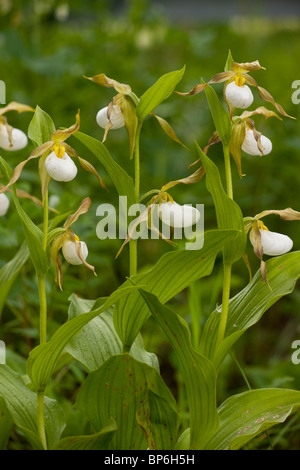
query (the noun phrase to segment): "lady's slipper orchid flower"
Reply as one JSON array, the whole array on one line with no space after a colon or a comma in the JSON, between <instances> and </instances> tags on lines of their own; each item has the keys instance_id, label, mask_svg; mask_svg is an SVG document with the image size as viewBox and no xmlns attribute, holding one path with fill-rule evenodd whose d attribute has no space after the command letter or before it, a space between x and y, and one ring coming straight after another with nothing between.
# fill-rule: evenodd
<instances>
[{"instance_id":1,"label":"lady's slipper orchid flower","mask_svg":"<svg viewBox=\"0 0 300 470\"><path fill-rule=\"evenodd\" d=\"M29 160L40 157L39 168L42 190L43 201L52 177L57 181L62 181L66 182L74 179L77 173L77 169L70 156L77 158L82 168L87 171L95 175L103 188L107 189L102 179L98 174L96 170L89 162L78 156L75 150L65 142L66 139L77 132L80 126L80 116L78 111L75 124L66 129L53 132L51 136L51 140L36 148L27 159L16 166L13 173L10 181L7 186L1 189L0 193L6 191L11 185L17 181L24 167Z\"/></svg>"},{"instance_id":2,"label":"lady's slipper orchid flower","mask_svg":"<svg viewBox=\"0 0 300 470\"><path fill-rule=\"evenodd\" d=\"M263 260L263 255L274 256L282 255L290 251L293 246L293 241L286 235L279 233L270 231L264 224L261 219L271 214L279 215L281 219L289 221L296 220L300 220L300 213L290 208L282 210L266 210L257 215L253 218L249 217L244 219L246 235L249 231L250 233L249 237L254 250L254 252L261 262L261 272L264 280L268 283L266 269L266 264Z\"/></svg>"},{"instance_id":3,"label":"lady's slipper orchid flower","mask_svg":"<svg viewBox=\"0 0 300 470\"><path fill-rule=\"evenodd\" d=\"M269 231L264 225L260 230L261 239L261 243L262 249L264 254L271 256L276 256L284 254L288 252L292 249L293 245L293 241L286 235L280 233L274 232Z\"/></svg>"},{"instance_id":4,"label":"lady's slipper orchid flower","mask_svg":"<svg viewBox=\"0 0 300 470\"><path fill-rule=\"evenodd\" d=\"M21 130L16 128L12 128L10 137L7 128L5 125L0 125L0 147L6 150L11 151L16 151L26 147L28 143L28 139L26 134Z\"/></svg>"},{"instance_id":5,"label":"lady's slipper orchid flower","mask_svg":"<svg viewBox=\"0 0 300 470\"><path fill-rule=\"evenodd\" d=\"M200 213L197 209L185 204L181 205L173 201L159 203L158 211L160 219L165 223L170 226L176 228L184 228L191 227L199 221L200 217Z\"/></svg>"},{"instance_id":6,"label":"lady's slipper orchid flower","mask_svg":"<svg viewBox=\"0 0 300 470\"><path fill-rule=\"evenodd\" d=\"M121 128L125 126L125 122L122 113L121 109L119 105L111 105L113 106L108 106L102 109L97 113L96 120L98 125L106 130L106 126L110 123L110 129L117 129Z\"/></svg>"},{"instance_id":7,"label":"lady's slipper orchid flower","mask_svg":"<svg viewBox=\"0 0 300 470\"><path fill-rule=\"evenodd\" d=\"M101 86L110 88L114 88L117 93L109 105L101 109L97 112L96 120L99 126L105 130L102 142L105 142L108 133L110 129L119 129L125 126L129 137L130 155L132 159L134 150L136 133L137 129L138 121L136 113L136 107L139 103L139 99L128 84L122 84L115 80L108 77L104 73L89 77L84 77ZM150 114L156 119L165 133L173 140L187 149L187 148L180 140L171 126L166 120L152 112Z\"/></svg>"},{"instance_id":8,"label":"lady's slipper orchid flower","mask_svg":"<svg viewBox=\"0 0 300 470\"><path fill-rule=\"evenodd\" d=\"M230 152L234 159L241 177L243 176L242 172L241 157L242 150L249 155L263 156L269 154L272 150L272 143L270 139L256 130L254 121L251 118L256 115L261 115L266 119L270 117L276 117L282 119L274 112L262 106L252 111L245 111L239 116L235 116L233 119L232 133L229 148Z\"/></svg>"},{"instance_id":9,"label":"lady's slipper orchid flower","mask_svg":"<svg viewBox=\"0 0 300 470\"><path fill-rule=\"evenodd\" d=\"M0 194L0 216L4 216L7 212L10 204L10 202L8 198L5 194Z\"/></svg>"},{"instance_id":10,"label":"lady's slipper orchid flower","mask_svg":"<svg viewBox=\"0 0 300 470\"><path fill-rule=\"evenodd\" d=\"M284 110L280 104L276 103L274 99L269 92L257 84L256 80L248 73L266 68L261 66L258 60L252 62L240 63L234 62L230 53L226 64L225 71L217 74L208 82L195 85L191 91L185 93L177 92L176 93L183 96L190 95L194 95L203 91L207 85L225 82L224 97L228 104L231 116L232 116L234 108L245 108L251 105L253 100L252 93L248 86L252 86L257 89L260 97L262 99L273 104L279 113L284 116L292 118Z\"/></svg>"},{"instance_id":11,"label":"lady's slipper orchid flower","mask_svg":"<svg viewBox=\"0 0 300 470\"><path fill-rule=\"evenodd\" d=\"M84 77L101 86L110 88L114 88L117 93L110 104L106 107L100 110L97 114L96 119L99 126L105 129L105 130L102 142L104 142L110 129L118 129L125 126L129 137L130 149L130 157L132 158L134 149L135 135L138 122L135 109L139 101L137 97L132 91L131 87L127 84L123 84L106 76L106 75L102 73L91 77Z\"/></svg>"},{"instance_id":12,"label":"lady's slipper orchid flower","mask_svg":"<svg viewBox=\"0 0 300 470\"><path fill-rule=\"evenodd\" d=\"M250 155L258 156L261 155L265 155L269 154L272 150L272 142L266 136L262 135L260 135L260 149L259 149L257 140L255 139L254 132L251 128L247 128L245 137L241 148L245 152Z\"/></svg>"},{"instance_id":13,"label":"lady's slipper orchid flower","mask_svg":"<svg viewBox=\"0 0 300 470\"><path fill-rule=\"evenodd\" d=\"M14 110L20 113L28 111L34 111L34 109L29 106L19 103L15 102L11 102L3 108L0 108L0 147L6 150L11 151L16 151L22 149L27 146L28 142L27 135L21 130L13 127L9 125L6 118L4 114L9 111Z\"/></svg>"},{"instance_id":14,"label":"lady's slipper orchid flower","mask_svg":"<svg viewBox=\"0 0 300 470\"><path fill-rule=\"evenodd\" d=\"M227 101L235 108L240 108L245 109L249 107L253 102L254 98L250 88L246 85L237 85L236 81L232 81L226 86L225 91L225 96Z\"/></svg>"},{"instance_id":15,"label":"lady's slipper orchid flower","mask_svg":"<svg viewBox=\"0 0 300 470\"><path fill-rule=\"evenodd\" d=\"M86 262L86 259L88 255L88 249L86 243L79 240L78 236L70 229L71 225L78 220L79 216L87 212L91 204L90 198L86 198L81 202L80 206L75 213L70 215L64 225L62 233L53 239L50 250L50 255L55 268L55 281L58 282L60 288L62 291L62 280L61 261L59 257L59 251L62 249L63 256L68 263L72 265L77 265L84 264L89 269L93 271L96 276L95 268Z\"/></svg>"},{"instance_id":16,"label":"lady's slipper orchid flower","mask_svg":"<svg viewBox=\"0 0 300 470\"><path fill-rule=\"evenodd\" d=\"M47 157L45 161L45 167L50 177L57 181L64 182L68 182L72 180L76 177L77 173L77 168L73 161L65 151L64 147L58 145Z\"/></svg>"},{"instance_id":17,"label":"lady's slipper orchid flower","mask_svg":"<svg viewBox=\"0 0 300 470\"><path fill-rule=\"evenodd\" d=\"M68 239L64 240L62 247L62 252L65 259L69 264L75 265L79 265L83 263L83 260L86 260L88 253L88 249L86 244L84 241L80 241L78 236L74 234L74 239Z\"/></svg>"}]
</instances>

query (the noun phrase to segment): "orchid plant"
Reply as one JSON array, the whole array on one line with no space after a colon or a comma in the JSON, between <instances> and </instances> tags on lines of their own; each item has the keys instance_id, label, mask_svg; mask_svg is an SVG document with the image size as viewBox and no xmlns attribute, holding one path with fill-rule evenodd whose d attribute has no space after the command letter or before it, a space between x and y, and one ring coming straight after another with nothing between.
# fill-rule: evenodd
<instances>
[{"instance_id":1,"label":"orchid plant","mask_svg":"<svg viewBox=\"0 0 300 470\"><path fill-rule=\"evenodd\" d=\"M3 156L0 161L4 183L0 189L0 216L4 217L11 208L6 194L10 193L23 228L26 242L11 262L0 270L0 281L4 284L15 278L29 255L35 269L39 293L40 315L39 344L28 354L26 379L4 364L0 364L0 409L8 420L6 435L14 425L35 449L82 450L169 450L240 449L256 436L287 419L300 405L300 391L282 388L251 389L217 403L218 376L225 359L241 336L280 298L291 293L300 274L300 252L292 251L293 241L286 235L269 231L264 218L275 215L286 221L300 221L300 213L291 208L265 209L257 215L245 214L235 200L231 157L237 166L237 177L244 178L242 167L243 153L264 157L272 151L272 142L257 130L254 120L257 116L283 118L291 118L266 90L258 85L251 74L263 69L258 62L236 63L229 52L224 71L217 74L207 83L202 82L186 93L176 90L185 73L185 68L164 74L139 98L130 87L101 73L89 78L95 84L113 89L117 94L100 109L95 118L102 131L95 137L80 132L79 110L72 126L57 130L50 116L37 106L27 133L36 149L13 170ZM47 327L47 296L44 278L52 279L50 265L54 267L54 281L63 289L62 262L86 267L96 275L96 268L87 263L88 249L71 228L75 222L82 221L91 204L89 194L62 219L57 213L50 221L51 208L48 203L48 189L52 179L63 185L77 176L77 167L71 158L77 160L83 169L95 175L103 191L107 189L96 168L65 142L71 136L86 147L106 170L120 196L126 196L128 205L146 203L146 209L130 229L117 255L126 257L125 245L129 246L128 277L110 296L96 299L83 299L71 295L69 319L50 336ZM152 115L171 139L187 149L168 122L154 112L158 105L172 96L192 96L205 92L215 129L207 144L203 146L195 141L195 172L165 183L163 187L141 194L142 161L140 140L145 119ZM210 313L198 337L193 330L200 320L196 315L190 325L166 303L198 280L212 274L217 255L223 262L222 305ZM206 185L216 212L216 228L204 231L204 244L198 251L179 249L173 236L174 229L193 226L202 216L198 210L173 200L172 187L179 185ZM189 425L182 418L182 411L160 373L157 355L144 349L141 330L150 315L173 348L186 390ZM75 409L88 422L90 433L83 429L75 435L66 433L66 421L60 399L50 391L55 387L53 376L70 360L77 360L86 370L86 377L76 394ZM170 238L158 235L172 246L148 271L142 269L138 240L133 237L133 228L144 222L149 227L156 206L159 218L171 227ZM36 225L20 204L20 197L27 197L16 186L26 163L39 157L38 171L41 183L41 201L33 195L26 195L44 208L41 225ZM105 144L121 126L127 129L129 146L128 157L133 159L134 180L111 156ZM25 134L10 127L3 115L8 110L26 111L33 110L25 105L11 104L0 111L0 144L3 149L15 150L28 141ZM250 275L249 284L231 298L232 271L237 260L245 260ZM253 277L246 251L248 237L261 266ZM224 167L219 168L208 155L210 147L218 144L224 156ZM258 91L260 97L275 107L275 112L262 105L253 110L247 110L255 100L250 87ZM225 107L212 86L222 84ZM221 177L223 170L227 181L224 190Z\"/></svg>"}]
</instances>

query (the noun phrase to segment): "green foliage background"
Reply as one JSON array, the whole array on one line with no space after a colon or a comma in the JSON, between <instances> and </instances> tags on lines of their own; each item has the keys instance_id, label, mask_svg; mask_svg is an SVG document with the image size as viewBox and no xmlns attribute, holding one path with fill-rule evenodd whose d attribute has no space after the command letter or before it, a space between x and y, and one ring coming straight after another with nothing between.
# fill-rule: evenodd
<instances>
[{"instance_id":1,"label":"green foliage background","mask_svg":"<svg viewBox=\"0 0 300 470\"><path fill-rule=\"evenodd\" d=\"M111 101L114 92L87 81L82 77L103 73L121 82L129 84L138 97L163 74L186 65L186 72L179 87L180 91L188 91L203 78L205 82L223 69L229 48L236 62L258 61L267 69L253 74L258 83L269 91L288 113L296 117L297 121L255 118L258 129L273 141L273 152L264 158L243 155L243 170L246 175L241 181L233 161L234 194L245 216L252 216L266 209L300 208L298 193L300 148L299 126L300 106L292 103L292 82L300 78L300 18L273 19L250 16L234 18L225 23L192 22L183 24L171 23L157 4L144 1L127 1L124 11L117 10L115 1L41 1L19 2L0 2L1 79L6 83L7 102L14 100L44 109L53 119L57 128L71 125L79 108L81 112L81 130L101 140L103 135L95 120L96 112ZM86 269L64 266L64 290L62 294L54 283L53 269L47 276L50 335L67 319L68 299L73 292L84 298L92 299L108 295L123 282L128 273L128 253L126 247L118 260L113 259L121 244L119 240L100 241L96 236L96 207L103 202L117 203L117 195L103 168L77 139L71 138L70 143L82 157L90 160L97 169L110 190L108 194L98 185L96 178L79 169L77 178L68 184L50 183L50 196L59 196L58 211L76 210L83 197L91 196L93 206L74 228L89 247L89 262L96 267L97 279ZM204 94L185 98L174 95L159 107L159 114L170 122L180 139L189 147L189 152L167 138L155 120L148 118L143 127L141 146L142 193L154 188L159 188L168 181L190 175L188 165L197 159L194 139L204 148L214 129ZM252 387L286 387L300 389L300 367L291 363L291 343L300 337L300 292L298 286L293 294L273 306L262 320L238 342L235 350ZM2 312L0 335L7 345L8 363L13 369L25 373L25 358L38 341L38 300L33 267L27 263L13 286ZM198 308L200 324L220 301L222 260L216 263L213 277L203 280L175 298L176 308L190 323L189 308ZM157 353L163 378L181 404L182 413L186 402L181 377L177 377L175 358L159 330L150 319L143 330L147 349ZM12 258L24 237L13 203L7 215L0 220L0 266ZM211 198L203 182L190 186L177 185L170 193L178 203L205 203L205 228L216 227L215 216ZM230 356L225 363L218 390L219 400L246 389L244 379ZM129 154L126 130L110 131L106 144L113 157L132 175L133 169ZM76 362L62 371L66 378L51 391L57 399L61 394L72 403L74 399L74 385L80 384L86 374ZM162 241L145 240L140 243L140 269L146 269L164 253L173 249ZM294 240L294 249L300 249L300 227L298 222L285 222L271 215L266 222L270 230L286 233ZM37 161L32 161L26 166L17 186L36 196L40 195ZM288 421L289 432L275 428L275 440L280 448L300 448L296 425ZM243 262L234 265L233 294L248 283L248 274ZM34 147L30 144L26 149L13 153L3 151L2 155L13 168L28 155ZM11 113L7 116L11 125L26 131L32 115ZM37 223L42 221L42 210L29 201L21 202ZM223 165L220 144L210 148L209 154L219 166ZM259 264L248 243L247 250L253 271L258 270ZM254 90L255 100L252 108L263 104ZM23 446L18 438L10 446ZM222 84L214 87L221 97ZM261 440L257 439L251 445L259 447Z\"/></svg>"}]
</instances>

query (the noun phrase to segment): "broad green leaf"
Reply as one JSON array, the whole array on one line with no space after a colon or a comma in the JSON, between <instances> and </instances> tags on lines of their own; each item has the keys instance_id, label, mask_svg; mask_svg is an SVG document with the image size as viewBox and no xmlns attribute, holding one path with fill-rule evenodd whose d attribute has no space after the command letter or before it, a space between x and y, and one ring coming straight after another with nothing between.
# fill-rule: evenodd
<instances>
[{"instance_id":1,"label":"broad green leaf","mask_svg":"<svg viewBox=\"0 0 300 470\"><path fill-rule=\"evenodd\" d=\"M84 144L95 156L101 163L105 168L107 172L111 178L115 186L119 196L127 196L128 201L128 205L132 205L137 202L135 194L134 184L132 179L121 166L118 165L111 156L104 144L96 139L85 134L80 132L78 132L73 136Z\"/></svg>"},{"instance_id":2,"label":"broad green leaf","mask_svg":"<svg viewBox=\"0 0 300 470\"><path fill-rule=\"evenodd\" d=\"M6 407L5 402L2 397L1 399L0 397L0 450L6 450L7 445L13 423L13 421L9 412Z\"/></svg>"},{"instance_id":3,"label":"broad green leaf","mask_svg":"<svg viewBox=\"0 0 300 470\"><path fill-rule=\"evenodd\" d=\"M11 190L14 203L19 216L21 220L24 231L26 242L30 252L31 259L37 272L42 274L46 272L48 268L48 259L47 255L44 251L42 246L42 242L43 236L42 231L37 227L24 210L21 205L17 196L16 191L13 184ZM4 159L0 155L0 162L5 172L5 174L8 180L10 179L12 172L11 168Z\"/></svg>"},{"instance_id":4,"label":"broad green leaf","mask_svg":"<svg viewBox=\"0 0 300 470\"><path fill-rule=\"evenodd\" d=\"M132 277L133 282L151 292L157 296L161 303L165 303L189 285L194 281L210 274L213 268L216 256L222 249L225 243L234 238L237 233L233 231L209 231L204 234L204 245L202 249L196 251L190 250L179 250L167 253L161 257L154 267L147 272ZM149 310L137 292L132 292L130 296L126 296L117 303L114 313L114 322L116 330L124 345L129 348L133 342L144 322L149 315ZM130 279L121 286L131 285Z\"/></svg>"},{"instance_id":5,"label":"broad green leaf","mask_svg":"<svg viewBox=\"0 0 300 470\"><path fill-rule=\"evenodd\" d=\"M225 66L224 71L227 72L232 70L232 67L234 62L231 52L231 50L229 50Z\"/></svg>"},{"instance_id":6,"label":"broad green leaf","mask_svg":"<svg viewBox=\"0 0 300 470\"><path fill-rule=\"evenodd\" d=\"M36 106L36 109L28 128L28 136L30 139L37 147L51 140L51 134L56 131L55 126L51 117L44 111L38 106Z\"/></svg>"},{"instance_id":7,"label":"broad green leaf","mask_svg":"<svg viewBox=\"0 0 300 470\"><path fill-rule=\"evenodd\" d=\"M137 411L137 420L146 437L149 449L154 450L172 450L176 442L179 423L179 415L166 399L149 390L148 391L146 397L141 403Z\"/></svg>"},{"instance_id":8,"label":"broad green leaf","mask_svg":"<svg viewBox=\"0 0 300 470\"><path fill-rule=\"evenodd\" d=\"M300 275L300 252L298 251L269 259L266 263L267 274L270 287L263 281L260 270L258 270L252 281L240 292L230 300L229 305L228 322L225 337L215 352L221 306L212 313L204 326L200 344L200 352L206 356L212 359L218 368L225 356L231 347L248 328L257 323L264 313L276 302L282 297L292 292Z\"/></svg>"},{"instance_id":9,"label":"broad green leaf","mask_svg":"<svg viewBox=\"0 0 300 470\"><path fill-rule=\"evenodd\" d=\"M154 317L160 325L171 344L177 356L180 366L187 393L189 406L191 435L190 446L191 449L202 449L205 443L214 433L218 426L218 419L216 401L216 372L212 363L206 358L198 353L192 346L190 332L186 322L174 312L165 306L161 304L155 296L141 289L138 290L144 299L149 309Z\"/></svg>"},{"instance_id":10,"label":"broad green leaf","mask_svg":"<svg viewBox=\"0 0 300 470\"><path fill-rule=\"evenodd\" d=\"M136 288L130 287L115 291L104 303L100 308L80 315L65 323L58 329L47 343L39 345L30 352L27 364L27 371L28 375L36 389L37 390L44 390L53 372L57 360L70 340L89 322L113 305L121 297Z\"/></svg>"},{"instance_id":11,"label":"broad green leaf","mask_svg":"<svg viewBox=\"0 0 300 470\"><path fill-rule=\"evenodd\" d=\"M221 140L223 145L229 145L231 137L232 127L231 121L229 115L223 106L218 97L214 89L209 85L205 87L205 92L212 116L214 121L215 127Z\"/></svg>"},{"instance_id":12,"label":"broad green leaf","mask_svg":"<svg viewBox=\"0 0 300 470\"><path fill-rule=\"evenodd\" d=\"M277 424L283 422L294 412L300 409L300 391L283 389L260 389L245 392L231 397L224 402L219 408L220 425L218 430L214 436L206 444L205 449L222 450L238 450L257 435Z\"/></svg>"},{"instance_id":13,"label":"broad green leaf","mask_svg":"<svg viewBox=\"0 0 300 470\"><path fill-rule=\"evenodd\" d=\"M22 245L15 255L12 259L12 260L6 263L0 270L0 284L1 286L14 277L15 274L18 273L21 268L27 260L29 255L28 247L24 242Z\"/></svg>"},{"instance_id":14,"label":"broad green leaf","mask_svg":"<svg viewBox=\"0 0 300 470\"><path fill-rule=\"evenodd\" d=\"M111 356L122 353L123 347L121 342L115 330L113 322L113 308L109 308L91 321L83 327L79 334L72 338L67 345L65 351L85 366L89 372L96 370ZM158 361L156 355L145 351L143 344L143 340L139 334L130 350L130 354L136 359L158 369ZM85 313L95 307L95 301L82 299L75 295L71 295L70 300L69 315L68 320Z\"/></svg>"},{"instance_id":15,"label":"broad green leaf","mask_svg":"<svg viewBox=\"0 0 300 470\"><path fill-rule=\"evenodd\" d=\"M15 372L6 365L0 364L0 395L4 400L6 407L10 414L16 426L21 429L31 444L36 449L41 449L42 445L39 439L37 431L36 394L27 388L20 375ZM50 448L55 446L65 426L63 412L60 406L55 400L45 397L45 427L48 446Z\"/></svg>"},{"instance_id":16,"label":"broad green leaf","mask_svg":"<svg viewBox=\"0 0 300 470\"><path fill-rule=\"evenodd\" d=\"M159 374L155 369L143 363L138 362L128 354L114 356L107 360L100 368L89 375L80 390L75 405L80 411L86 415L96 432L100 431L110 418L114 417L118 429L115 432L109 445L109 449L124 450L137 450L146 449L149 445L145 437L144 430L148 433L148 438L151 443L151 447L155 449L160 446L163 438L160 433L164 432L172 437L171 441L176 442L178 423L175 401ZM145 416L149 423L150 428L144 424ZM149 390L153 394L149 400ZM174 424L174 412L177 417Z\"/></svg>"},{"instance_id":17,"label":"broad green leaf","mask_svg":"<svg viewBox=\"0 0 300 470\"><path fill-rule=\"evenodd\" d=\"M149 114L163 101L167 99L172 93L177 85L181 80L185 71L185 65L182 69L170 72L162 76L141 96L139 104L137 105L136 112L138 119L142 122L146 117Z\"/></svg>"},{"instance_id":18,"label":"broad green leaf","mask_svg":"<svg viewBox=\"0 0 300 470\"><path fill-rule=\"evenodd\" d=\"M109 424L108 424L100 431L96 433L89 435L70 436L62 439L59 441L55 449L56 450L106 450L113 435L117 429L116 425L113 419L111 419Z\"/></svg>"},{"instance_id":19,"label":"broad green leaf","mask_svg":"<svg viewBox=\"0 0 300 470\"><path fill-rule=\"evenodd\" d=\"M15 256L0 269L0 287L1 285L0 294L0 318L2 313L2 312L6 299L17 276L20 270L24 264L27 260L29 255L29 251L27 246L24 242L17 252Z\"/></svg>"},{"instance_id":20,"label":"broad green leaf","mask_svg":"<svg viewBox=\"0 0 300 470\"><path fill-rule=\"evenodd\" d=\"M196 146L204 168L206 172L206 185L213 198L217 218L218 228L222 230L230 229L235 230L238 232L235 239L230 241L224 248L224 259L226 264L231 264L241 258L245 250L246 240L244 229L243 215L240 208L233 200L228 197L223 188L220 175L217 167L201 149L196 142Z\"/></svg>"}]
</instances>

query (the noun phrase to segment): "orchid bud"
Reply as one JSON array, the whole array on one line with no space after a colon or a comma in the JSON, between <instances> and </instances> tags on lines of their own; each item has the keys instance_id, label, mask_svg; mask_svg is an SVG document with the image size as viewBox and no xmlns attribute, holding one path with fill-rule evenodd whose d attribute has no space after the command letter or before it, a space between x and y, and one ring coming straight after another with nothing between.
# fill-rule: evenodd
<instances>
[{"instance_id":1,"label":"orchid bud","mask_svg":"<svg viewBox=\"0 0 300 470\"><path fill-rule=\"evenodd\" d=\"M54 180L64 182L68 182L72 180L76 177L77 172L77 168L73 161L66 152L57 151L52 151L48 156L45 161L45 167L48 173Z\"/></svg>"},{"instance_id":2,"label":"orchid bud","mask_svg":"<svg viewBox=\"0 0 300 470\"><path fill-rule=\"evenodd\" d=\"M260 136L260 140L261 146L263 151L261 152L259 148L252 129L248 128L246 131L245 137L242 146L242 150L246 152L247 154L252 155L256 155L258 156L262 154L265 155L269 154L272 150L272 142L266 137L262 135Z\"/></svg>"},{"instance_id":3,"label":"orchid bud","mask_svg":"<svg viewBox=\"0 0 300 470\"><path fill-rule=\"evenodd\" d=\"M245 109L249 107L252 103L254 98L250 88L246 85L237 85L235 81L233 81L227 85L225 89L225 95L226 99L233 107L238 108Z\"/></svg>"},{"instance_id":4,"label":"orchid bud","mask_svg":"<svg viewBox=\"0 0 300 470\"><path fill-rule=\"evenodd\" d=\"M167 224L175 228L191 227L200 220L200 212L195 208L191 206L187 205L179 205L177 202L164 202L159 205L159 216L162 221Z\"/></svg>"},{"instance_id":5,"label":"orchid bud","mask_svg":"<svg viewBox=\"0 0 300 470\"><path fill-rule=\"evenodd\" d=\"M82 264L82 260L80 258L78 254L78 250L79 252L80 250L81 256L84 260L87 258L88 254L88 249L86 244L84 241L80 241L78 237L75 234L75 241L71 240L68 239L63 242L62 248L62 252L64 257L68 263L74 265L78 265Z\"/></svg>"},{"instance_id":6,"label":"orchid bud","mask_svg":"<svg viewBox=\"0 0 300 470\"><path fill-rule=\"evenodd\" d=\"M1 193L3 194L0 194L0 216L4 216L9 208L10 202L8 198L5 193Z\"/></svg>"},{"instance_id":7,"label":"orchid bud","mask_svg":"<svg viewBox=\"0 0 300 470\"><path fill-rule=\"evenodd\" d=\"M6 150L11 151L16 151L21 149L27 146L28 142L28 139L25 133L19 129L15 128L12 129L11 138L12 142L10 142L9 136L6 125L1 125L0 128L0 147Z\"/></svg>"},{"instance_id":8,"label":"orchid bud","mask_svg":"<svg viewBox=\"0 0 300 470\"><path fill-rule=\"evenodd\" d=\"M106 107L100 110L97 114L96 118L97 124L101 127L105 129L108 123L109 123L110 121L111 125L110 129L118 129L122 127L124 127L125 123L120 107L121 106L115 105L114 104L109 112L109 107Z\"/></svg>"},{"instance_id":9,"label":"orchid bud","mask_svg":"<svg viewBox=\"0 0 300 470\"><path fill-rule=\"evenodd\" d=\"M260 229L261 240L261 244L264 254L271 256L276 256L284 254L288 252L292 249L293 245L293 241L286 235L264 229Z\"/></svg>"}]
</instances>

